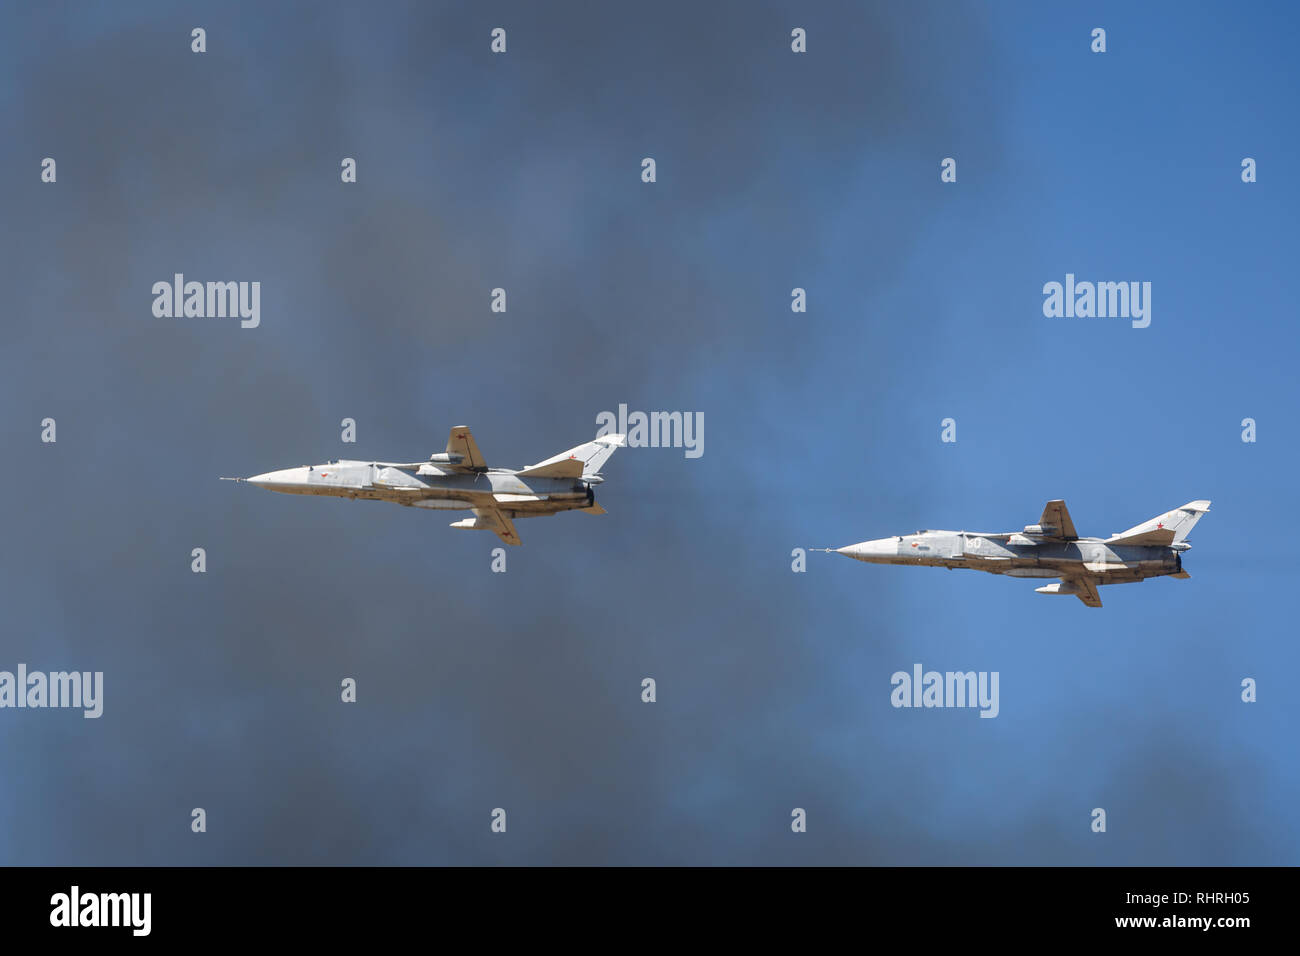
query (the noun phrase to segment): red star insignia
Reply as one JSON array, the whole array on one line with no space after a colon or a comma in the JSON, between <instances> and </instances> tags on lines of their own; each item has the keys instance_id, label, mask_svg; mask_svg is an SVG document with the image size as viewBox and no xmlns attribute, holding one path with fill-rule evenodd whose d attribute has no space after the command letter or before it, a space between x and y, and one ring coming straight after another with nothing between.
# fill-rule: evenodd
<instances>
[{"instance_id":1,"label":"red star insignia","mask_svg":"<svg viewBox=\"0 0 1300 956\"><path fill-rule=\"evenodd\" d=\"M1162 530L1164 526L1162 522L1157 524L1157 528Z\"/></svg>"}]
</instances>

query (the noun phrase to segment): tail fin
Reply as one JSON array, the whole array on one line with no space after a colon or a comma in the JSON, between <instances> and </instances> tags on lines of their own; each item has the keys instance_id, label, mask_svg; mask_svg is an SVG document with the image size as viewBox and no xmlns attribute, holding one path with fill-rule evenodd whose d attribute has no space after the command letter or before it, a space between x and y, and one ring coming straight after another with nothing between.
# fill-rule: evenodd
<instances>
[{"instance_id":1,"label":"tail fin","mask_svg":"<svg viewBox=\"0 0 1300 956\"><path fill-rule=\"evenodd\" d=\"M606 434L598 437L592 441L572 448L519 472L521 476L566 475L571 469L574 473L573 477L584 477L596 475L615 450L625 444L625 436L616 434ZM581 471L576 470L580 463Z\"/></svg>"},{"instance_id":2,"label":"tail fin","mask_svg":"<svg viewBox=\"0 0 1300 956\"><path fill-rule=\"evenodd\" d=\"M1207 500L1197 500L1165 513L1108 539L1105 543L1116 544L1160 546L1169 546L1184 540L1203 514L1208 512L1211 502Z\"/></svg>"}]
</instances>

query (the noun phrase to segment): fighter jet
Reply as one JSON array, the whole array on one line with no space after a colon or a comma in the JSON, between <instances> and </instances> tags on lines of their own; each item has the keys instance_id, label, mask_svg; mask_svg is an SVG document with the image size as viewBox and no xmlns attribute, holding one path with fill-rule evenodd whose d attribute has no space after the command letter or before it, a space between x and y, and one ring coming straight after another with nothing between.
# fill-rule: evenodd
<instances>
[{"instance_id":1,"label":"fighter jet","mask_svg":"<svg viewBox=\"0 0 1300 956\"><path fill-rule=\"evenodd\" d=\"M223 478L285 493L382 500L418 508L436 510L471 510L474 517L450 523L453 528L491 530L510 546L522 544L512 519L549 515L570 509L597 516L607 512L595 501L594 486L604 481L598 472L617 448L626 444L624 435L607 434L520 470L488 467L468 427L452 427L445 452L432 454L427 462L402 463L350 460L339 460L270 472L247 478Z\"/></svg>"},{"instance_id":2,"label":"fighter jet","mask_svg":"<svg viewBox=\"0 0 1300 956\"><path fill-rule=\"evenodd\" d=\"M1182 567L1182 554L1192 546L1184 539L1211 504L1208 500L1195 500L1109 538L1079 537L1063 500L1048 501L1038 523L1026 526L1022 532L992 533L923 530L910 534L863 542L830 551L871 563L967 568L1015 577L1036 578L1060 578L1059 582L1036 588L1037 593L1077 596L1087 607L1102 607L1098 586L1140 581L1156 576L1191 577Z\"/></svg>"}]
</instances>

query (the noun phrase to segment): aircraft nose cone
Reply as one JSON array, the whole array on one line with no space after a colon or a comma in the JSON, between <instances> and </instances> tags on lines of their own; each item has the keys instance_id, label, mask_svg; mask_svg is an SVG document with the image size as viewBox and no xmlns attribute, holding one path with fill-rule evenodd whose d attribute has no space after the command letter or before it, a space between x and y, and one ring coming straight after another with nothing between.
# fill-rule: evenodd
<instances>
[{"instance_id":1,"label":"aircraft nose cone","mask_svg":"<svg viewBox=\"0 0 1300 956\"><path fill-rule=\"evenodd\" d=\"M862 542L837 549L837 553L859 560L867 561L884 559L897 556L897 543L895 538L888 538Z\"/></svg>"},{"instance_id":2,"label":"aircraft nose cone","mask_svg":"<svg viewBox=\"0 0 1300 956\"><path fill-rule=\"evenodd\" d=\"M281 489L299 482L297 473L301 469L285 469L252 476L246 479L247 483L263 488L273 490Z\"/></svg>"}]
</instances>

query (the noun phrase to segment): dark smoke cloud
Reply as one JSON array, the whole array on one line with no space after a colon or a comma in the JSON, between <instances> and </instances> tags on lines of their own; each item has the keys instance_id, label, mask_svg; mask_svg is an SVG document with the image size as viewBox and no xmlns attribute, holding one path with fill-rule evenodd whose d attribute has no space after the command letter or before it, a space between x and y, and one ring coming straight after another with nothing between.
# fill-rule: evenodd
<instances>
[{"instance_id":1,"label":"dark smoke cloud","mask_svg":"<svg viewBox=\"0 0 1300 956\"><path fill-rule=\"evenodd\" d=\"M5 713L0 745L9 863L959 863L1091 860L1074 841L1076 795L1021 780L1025 815L1007 818L997 787L951 802L945 762L980 744L972 729L939 736L900 722L877 687L912 653L900 609L880 578L790 575L788 552L812 532L843 535L839 477L791 508L773 452L830 468L836 455L798 425L817 417L846 432L907 402L895 366L871 360L874 391L827 395L816 380L884 341L873 306L942 211L929 184L951 141L1000 169L997 66L977 10L951 5L557 4L253 4L45 7L5 14L8 223L3 248L11 321L2 329L6 440L19 462L2 477L9 535L1 563L10 636L3 662L105 671L105 717ZM619 406L704 411L707 454L693 463L676 451L622 451L607 468L607 519L573 515L525 524L505 576L487 573L493 537L453 533L440 518L383 505L281 498L214 479L344 455L411 459L441 448L450 425L471 424L491 462L519 466L590 437L596 413ZM262 281L262 327L247 332L229 320L155 320L149 287L178 271L190 278ZM819 277L858 313L813 321L789 312L789 290ZM1230 805L1234 785L1205 754L1185 772ZM806 806L816 823L800 840L787 827L791 807ZM38 184L33 169L45 154L59 159L58 186ZM851 463L868 475L885 463L855 440ZM1022 758L1002 742L980 756L1005 769ZM35 422L58 419L58 445L37 445ZM789 53L791 27L806 27L813 54ZM1232 862L1239 846L1216 844L1193 858ZM1153 770L1143 807L1176 785ZM508 809L509 838L489 833L489 811ZM493 26L508 28L508 55L487 53ZM338 444L344 416L360 423L356 448ZM189 53L191 26L207 27L209 53ZM341 157L358 158L359 183L339 183ZM359 703L339 704L341 677L358 679ZM189 809L207 809L209 834L189 833ZM207 548L209 573L189 573L190 548ZM489 313L488 291L507 288L509 312ZM639 702L644 675L658 678L659 703ZM640 183L641 157L657 158L659 182ZM874 617L855 620L865 591Z\"/></svg>"}]
</instances>

